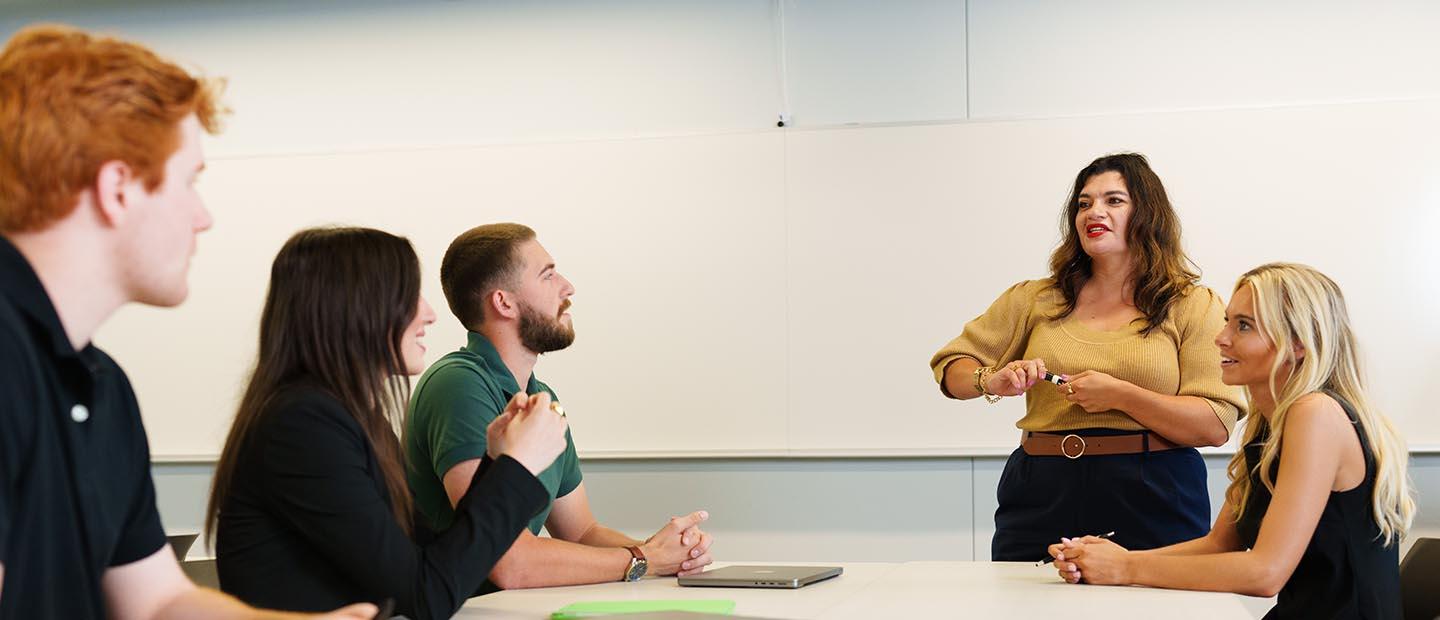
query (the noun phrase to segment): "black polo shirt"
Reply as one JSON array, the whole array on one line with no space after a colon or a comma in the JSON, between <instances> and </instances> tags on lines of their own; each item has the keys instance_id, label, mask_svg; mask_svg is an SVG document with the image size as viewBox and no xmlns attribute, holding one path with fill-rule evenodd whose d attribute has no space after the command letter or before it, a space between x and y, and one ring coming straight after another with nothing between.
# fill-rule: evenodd
<instances>
[{"instance_id":1,"label":"black polo shirt","mask_svg":"<svg viewBox=\"0 0 1440 620\"><path fill-rule=\"evenodd\" d=\"M147 440L134 394L125 374L107 354L90 344L78 353L72 348L52 304L31 266L9 241L0 236L0 563L4 566L0 603L0 618L105 618L101 579L106 569L146 558L167 544L155 503Z\"/></svg>"}]
</instances>

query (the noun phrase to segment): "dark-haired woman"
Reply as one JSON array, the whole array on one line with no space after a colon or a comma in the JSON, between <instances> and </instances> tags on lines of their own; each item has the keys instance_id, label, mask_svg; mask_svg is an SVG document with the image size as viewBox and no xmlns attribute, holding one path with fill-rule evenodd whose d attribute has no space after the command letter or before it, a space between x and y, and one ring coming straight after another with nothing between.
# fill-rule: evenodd
<instances>
[{"instance_id":1,"label":"dark-haired woman","mask_svg":"<svg viewBox=\"0 0 1440 620\"><path fill-rule=\"evenodd\" d=\"M1049 279L1016 283L931 359L931 366L944 394L952 398L997 401L1004 397L1026 395L1026 413L1019 421L1022 443L1010 456L1000 479L992 560L1031 561L1041 559L1059 538L1111 532L1126 548L1154 548L1201 536L1207 531L1210 510L1204 461L1193 447L1224 444L1242 412L1242 392L1221 382L1213 337L1224 324L1222 302L1214 292L1197 284L1198 277L1181 247L1179 222L1160 181L1141 154L1118 154L1099 158L1078 173L1065 209L1060 246L1051 254ZM1043 381L1047 370L1067 380L1060 386Z\"/></svg>"},{"instance_id":2,"label":"dark-haired woman","mask_svg":"<svg viewBox=\"0 0 1440 620\"><path fill-rule=\"evenodd\" d=\"M294 610L332 609L340 602L396 600L396 612L415 619L450 617L484 581L491 568L549 498L534 474L546 468L565 448L565 423L544 398L517 398L489 428L490 451L457 509L457 521L444 533L415 532L395 422L408 397L408 377L424 370L423 330L436 316L420 295L420 267L413 249L407 240L372 228L331 228L300 231L283 246L275 259L260 326L259 355L220 460L207 513L208 531L215 533L221 589L255 605Z\"/></svg>"}]
</instances>

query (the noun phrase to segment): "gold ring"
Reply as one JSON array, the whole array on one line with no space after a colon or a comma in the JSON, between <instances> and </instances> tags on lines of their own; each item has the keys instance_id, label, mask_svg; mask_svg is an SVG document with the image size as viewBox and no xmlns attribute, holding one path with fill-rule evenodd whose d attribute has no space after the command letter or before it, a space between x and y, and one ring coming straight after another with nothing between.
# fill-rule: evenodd
<instances>
[{"instance_id":1,"label":"gold ring","mask_svg":"<svg viewBox=\"0 0 1440 620\"><path fill-rule=\"evenodd\" d=\"M566 417L566 413L563 407L557 402L552 402L550 405L550 409L562 417Z\"/></svg>"},{"instance_id":2,"label":"gold ring","mask_svg":"<svg viewBox=\"0 0 1440 620\"><path fill-rule=\"evenodd\" d=\"M1073 395L1075 394L1075 390L1072 384L1067 384L1067 394L1069 395Z\"/></svg>"}]
</instances>

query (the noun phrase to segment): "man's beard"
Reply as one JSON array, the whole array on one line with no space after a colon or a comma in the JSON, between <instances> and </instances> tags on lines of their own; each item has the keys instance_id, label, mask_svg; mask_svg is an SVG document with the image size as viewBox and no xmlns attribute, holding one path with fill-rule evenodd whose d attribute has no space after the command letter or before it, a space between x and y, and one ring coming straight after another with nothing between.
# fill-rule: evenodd
<instances>
[{"instance_id":1,"label":"man's beard","mask_svg":"<svg viewBox=\"0 0 1440 620\"><path fill-rule=\"evenodd\" d=\"M567 325L557 316L548 316L526 303L522 301L520 307L519 335L523 346L537 355L566 348L575 341L575 333L572 327ZM562 305L559 312L563 313L570 305L567 299Z\"/></svg>"}]
</instances>

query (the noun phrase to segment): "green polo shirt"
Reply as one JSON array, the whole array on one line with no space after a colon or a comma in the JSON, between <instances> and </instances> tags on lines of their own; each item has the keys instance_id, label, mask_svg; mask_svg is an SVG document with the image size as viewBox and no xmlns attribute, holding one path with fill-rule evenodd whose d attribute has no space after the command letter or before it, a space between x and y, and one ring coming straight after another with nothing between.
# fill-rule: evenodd
<instances>
[{"instance_id":1,"label":"green polo shirt","mask_svg":"<svg viewBox=\"0 0 1440 620\"><path fill-rule=\"evenodd\" d=\"M485 456L487 444L486 429L520 388L492 344L481 334L469 331L467 345L441 358L424 373L414 388L406 419L405 440L408 482L415 497L416 506L428 525L436 531L443 531L451 525L454 514L442 481L445 473L460 462ZM528 524L532 533L538 534L547 519L555 498L565 496L581 484L582 477L572 437L567 429L565 451L537 477L548 492L551 502ZM525 390L528 395L545 391L558 403L555 392L531 375Z\"/></svg>"}]
</instances>

